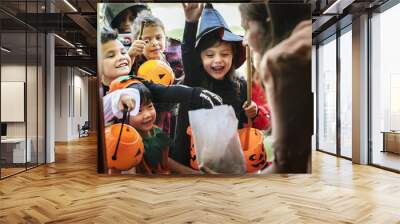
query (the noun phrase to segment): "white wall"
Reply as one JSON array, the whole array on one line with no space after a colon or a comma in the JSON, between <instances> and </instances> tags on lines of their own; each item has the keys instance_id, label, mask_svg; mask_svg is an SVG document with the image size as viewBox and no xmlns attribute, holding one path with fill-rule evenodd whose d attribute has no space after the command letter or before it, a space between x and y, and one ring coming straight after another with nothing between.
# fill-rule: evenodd
<instances>
[{"instance_id":1,"label":"white wall","mask_svg":"<svg viewBox=\"0 0 400 224\"><path fill-rule=\"evenodd\" d=\"M55 87L56 85L55 98L55 121L56 126L55 141L67 141L79 138L78 128L78 124L83 125L88 119L88 78L81 72L78 69L70 67L56 67L56 80Z\"/></svg>"},{"instance_id":2,"label":"white wall","mask_svg":"<svg viewBox=\"0 0 400 224\"><path fill-rule=\"evenodd\" d=\"M25 65L11 64L1 65L1 81L8 81L13 82L11 81L25 82L26 84L25 76L26 74L26 70ZM25 122L7 122L7 136L10 137L25 137ZM32 66L28 66L28 71L34 68ZM1 110L7 110L7 108L1 108ZM27 93L28 97L32 94ZM28 120L30 120L29 117Z\"/></svg>"},{"instance_id":3,"label":"white wall","mask_svg":"<svg viewBox=\"0 0 400 224\"><path fill-rule=\"evenodd\" d=\"M55 141L68 141L68 119L69 115L68 111L69 103L68 105L69 95L68 97L69 90L68 71L69 71L67 67L55 67L55 75L56 73L55 80Z\"/></svg>"},{"instance_id":4,"label":"white wall","mask_svg":"<svg viewBox=\"0 0 400 224\"><path fill-rule=\"evenodd\" d=\"M16 82L14 81L25 82L26 88L26 105L21 109L26 111L27 119L23 122L7 122L7 137L12 138L25 138L25 134L29 140L30 138L32 157L32 161L35 162L37 158L39 163L44 163L44 152L45 148L44 135L45 134L44 127L45 123L44 116L44 88L42 67L29 65L26 68L25 64L3 64L1 67L1 78L2 82L5 81ZM10 108L1 108L2 112L6 111L11 114ZM25 80L26 76L28 80Z\"/></svg>"}]
</instances>

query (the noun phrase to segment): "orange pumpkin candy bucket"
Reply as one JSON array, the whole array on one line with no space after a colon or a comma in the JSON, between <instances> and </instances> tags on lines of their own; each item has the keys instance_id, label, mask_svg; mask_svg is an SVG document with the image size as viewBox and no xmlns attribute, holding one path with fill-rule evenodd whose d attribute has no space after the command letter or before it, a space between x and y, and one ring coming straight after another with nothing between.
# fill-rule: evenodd
<instances>
[{"instance_id":1,"label":"orange pumpkin candy bucket","mask_svg":"<svg viewBox=\"0 0 400 224\"><path fill-rule=\"evenodd\" d=\"M137 76L149 81L159 84L167 86L173 84L174 80L175 80L175 76L172 69L171 68L168 64L160 60L148 60L139 67L137 74Z\"/></svg>"},{"instance_id":2,"label":"orange pumpkin candy bucket","mask_svg":"<svg viewBox=\"0 0 400 224\"><path fill-rule=\"evenodd\" d=\"M194 170L199 170L197 159L196 150L194 144L194 138L192 134L192 130L190 126L187 129L187 133L190 137L190 164L191 168L196 169Z\"/></svg>"},{"instance_id":3,"label":"orange pumpkin candy bucket","mask_svg":"<svg viewBox=\"0 0 400 224\"><path fill-rule=\"evenodd\" d=\"M263 134L260 130L253 128L245 128L238 130L239 137L244 154L247 166L247 172L252 173L256 172L262 169L266 165L267 161L266 155L263 144Z\"/></svg>"},{"instance_id":4,"label":"orange pumpkin candy bucket","mask_svg":"<svg viewBox=\"0 0 400 224\"><path fill-rule=\"evenodd\" d=\"M106 158L107 166L109 169L113 168L121 171L128 170L138 165L142 160L144 153L144 146L140 135L134 128L129 125L120 123L118 124L114 124L110 126L105 129L106 149Z\"/></svg>"},{"instance_id":5,"label":"orange pumpkin candy bucket","mask_svg":"<svg viewBox=\"0 0 400 224\"><path fill-rule=\"evenodd\" d=\"M263 169L267 162L266 154L264 149L263 140L263 133L259 130L251 127L253 124L252 119L248 118L248 127L239 130L239 136L242 148L244 153L247 166L247 173L253 173ZM247 70L247 103L249 106L251 102L252 92L251 84L252 82L252 73L253 73L252 69L251 54L249 46L246 46Z\"/></svg>"}]
</instances>

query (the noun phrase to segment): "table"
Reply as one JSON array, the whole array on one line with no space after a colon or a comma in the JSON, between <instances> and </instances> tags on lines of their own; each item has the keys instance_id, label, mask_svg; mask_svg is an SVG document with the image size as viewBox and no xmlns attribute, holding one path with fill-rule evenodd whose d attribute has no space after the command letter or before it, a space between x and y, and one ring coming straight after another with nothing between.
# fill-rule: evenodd
<instances>
[{"instance_id":1,"label":"table","mask_svg":"<svg viewBox=\"0 0 400 224\"><path fill-rule=\"evenodd\" d=\"M380 133L383 133L383 152L390 152L400 154L400 131L384 131Z\"/></svg>"}]
</instances>

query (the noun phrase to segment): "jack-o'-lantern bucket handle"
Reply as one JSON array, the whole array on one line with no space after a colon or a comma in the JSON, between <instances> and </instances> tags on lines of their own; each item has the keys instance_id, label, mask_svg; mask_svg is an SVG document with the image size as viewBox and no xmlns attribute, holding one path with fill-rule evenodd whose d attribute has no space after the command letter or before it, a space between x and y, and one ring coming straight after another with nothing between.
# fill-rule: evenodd
<instances>
[{"instance_id":1,"label":"jack-o'-lantern bucket handle","mask_svg":"<svg viewBox=\"0 0 400 224\"><path fill-rule=\"evenodd\" d=\"M130 117L130 113L128 113L129 111L128 112L128 107L126 105L122 105L124 106L123 115L123 119L119 135L114 153L112 157L112 160L117 160L117 155L118 149L120 142L121 136L122 134L125 121L129 122Z\"/></svg>"},{"instance_id":2,"label":"jack-o'-lantern bucket handle","mask_svg":"<svg viewBox=\"0 0 400 224\"><path fill-rule=\"evenodd\" d=\"M248 118L248 127L239 130L239 136L243 151L244 152L247 165L247 172L255 172L263 168L266 162L266 154L263 147L263 136L261 131L256 129L252 128L253 123L251 118ZM249 105L251 104L252 90L252 61L251 52L249 47L247 44L246 48L247 82L247 100L246 104Z\"/></svg>"}]
</instances>

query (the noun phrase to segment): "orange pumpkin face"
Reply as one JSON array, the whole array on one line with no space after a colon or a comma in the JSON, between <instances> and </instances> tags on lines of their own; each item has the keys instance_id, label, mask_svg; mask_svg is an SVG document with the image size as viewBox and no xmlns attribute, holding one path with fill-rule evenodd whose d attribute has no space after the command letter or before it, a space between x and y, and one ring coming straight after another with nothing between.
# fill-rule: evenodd
<instances>
[{"instance_id":1,"label":"orange pumpkin face","mask_svg":"<svg viewBox=\"0 0 400 224\"><path fill-rule=\"evenodd\" d=\"M128 76L121 76L113 80L110 84L109 88L109 92L112 92L116 90L126 88L131 85L137 83L141 83L141 82L133 77L126 75Z\"/></svg>"},{"instance_id":2,"label":"orange pumpkin face","mask_svg":"<svg viewBox=\"0 0 400 224\"><path fill-rule=\"evenodd\" d=\"M263 145L263 135L261 131L257 129L253 128L249 129L250 128L243 128L238 131L242 148L245 156L247 167L247 172L250 173L256 172L263 168L266 164L267 160L265 151Z\"/></svg>"},{"instance_id":3,"label":"orange pumpkin face","mask_svg":"<svg viewBox=\"0 0 400 224\"><path fill-rule=\"evenodd\" d=\"M144 147L141 136L139 134L134 128L129 125L124 124L118 147L116 154L115 153L122 124L118 123L110 126L105 129L106 156L107 167L110 169L114 168L121 171L128 170L138 165L142 161L144 153Z\"/></svg>"},{"instance_id":4,"label":"orange pumpkin face","mask_svg":"<svg viewBox=\"0 0 400 224\"><path fill-rule=\"evenodd\" d=\"M197 160L196 154L196 150L194 144L194 139L192 135L192 132L191 127L188 127L187 130L187 134L191 137L190 140L190 165L193 169L198 170L199 170Z\"/></svg>"},{"instance_id":5,"label":"orange pumpkin face","mask_svg":"<svg viewBox=\"0 0 400 224\"><path fill-rule=\"evenodd\" d=\"M149 81L151 81L157 84L165 85L167 86L173 84L175 77L173 71L169 65L164 62L160 60L148 60L140 66L138 72L137 76Z\"/></svg>"}]
</instances>

